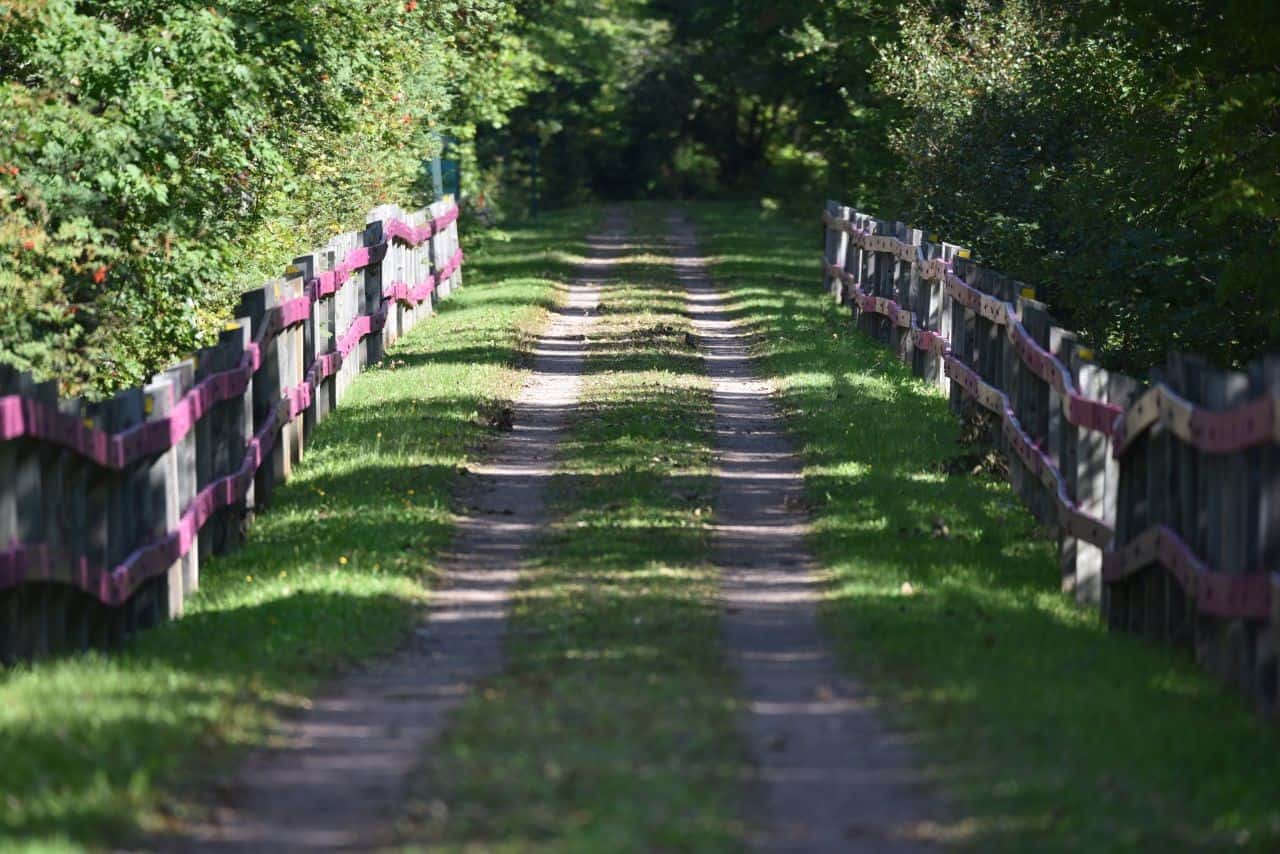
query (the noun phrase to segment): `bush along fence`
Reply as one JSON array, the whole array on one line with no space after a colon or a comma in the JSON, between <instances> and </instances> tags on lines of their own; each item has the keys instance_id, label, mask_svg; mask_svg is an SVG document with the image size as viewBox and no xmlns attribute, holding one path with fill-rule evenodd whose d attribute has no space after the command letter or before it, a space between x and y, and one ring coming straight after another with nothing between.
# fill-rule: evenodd
<instances>
[{"instance_id":1,"label":"bush along fence","mask_svg":"<svg viewBox=\"0 0 1280 854\"><path fill-rule=\"evenodd\" d=\"M893 348L918 376L941 387L961 415L987 421L990 437L1004 453L1015 493L1059 537L1063 587L1085 603L1098 604L1109 627L1191 649L1203 665L1246 693L1266 715L1280 716L1280 445L1280 356L1266 357L1242 372L1215 370L1194 356L1172 355L1166 367L1143 382L1102 370L1070 333L1057 326L1033 289L973 263L968 251L899 222L886 222L830 201L824 213L824 283L836 300L850 308L858 328Z\"/></svg>"},{"instance_id":2,"label":"bush along fence","mask_svg":"<svg viewBox=\"0 0 1280 854\"><path fill-rule=\"evenodd\" d=\"M29 376L0 367L0 657L6 664L74 650L113 647L140 630L182 614L184 599L198 589L200 560L238 546L250 515L267 505L274 485L290 477L314 428L342 402L355 375L380 359L385 348L433 311L434 303L461 285L461 252L453 202L441 202L410 214L388 204L371 212L365 230L335 236L326 246L295 259L282 278L242 295L235 317L216 343L154 377L150 383L96 403L58 398L54 382L34 383Z\"/></svg>"}]
</instances>

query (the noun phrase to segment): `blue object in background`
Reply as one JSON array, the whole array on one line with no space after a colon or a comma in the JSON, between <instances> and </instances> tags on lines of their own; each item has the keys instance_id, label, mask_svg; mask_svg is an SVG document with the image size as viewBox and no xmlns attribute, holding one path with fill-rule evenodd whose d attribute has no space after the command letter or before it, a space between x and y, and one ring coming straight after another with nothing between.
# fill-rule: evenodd
<instances>
[{"instance_id":1,"label":"blue object in background","mask_svg":"<svg viewBox=\"0 0 1280 854\"><path fill-rule=\"evenodd\" d=\"M437 139L441 142L440 153L431 159L430 166L434 195L437 200L449 196L457 200L461 197L461 180L460 161L456 155L457 138L447 135L437 135Z\"/></svg>"}]
</instances>

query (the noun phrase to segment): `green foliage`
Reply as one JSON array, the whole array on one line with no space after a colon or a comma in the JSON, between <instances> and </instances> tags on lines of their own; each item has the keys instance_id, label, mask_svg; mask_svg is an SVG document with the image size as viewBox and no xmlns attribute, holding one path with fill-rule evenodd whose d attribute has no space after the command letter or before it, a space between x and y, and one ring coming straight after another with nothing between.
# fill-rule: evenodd
<instances>
[{"instance_id":1,"label":"green foliage","mask_svg":"<svg viewBox=\"0 0 1280 854\"><path fill-rule=\"evenodd\" d=\"M890 35L897 21L869 0L777 4L766 0L710 0L694 4L659 0L564 0L525 3L524 45L536 56L541 85L503 130L481 132L477 142L494 169L493 183L530 192L532 148L537 141L542 202L551 205L570 204L592 195L620 198L701 196L728 193L757 194L761 188L799 204L801 196L819 198L827 187L857 185L861 197L878 201L883 185L862 165L852 165L844 153L853 148L868 155L864 162L890 165L882 131L893 104L870 87L867 72L876 41Z\"/></svg>"},{"instance_id":2,"label":"green foliage","mask_svg":"<svg viewBox=\"0 0 1280 854\"><path fill-rule=\"evenodd\" d=\"M407 201L430 145L430 126L474 114L491 118L514 105L521 93L486 86L489 65L513 12L508 0L372 3L233 0L213 5L182 0L43 0L0 9L0 111L7 119L0 145L0 344L5 360L61 379L67 389L104 391L138 382L173 357L200 344L238 291L277 271L292 253L338 229L353 227L368 208L384 200Z\"/></svg>"},{"instance_id":3,"label":"green foliage","mask_svg":"<svg viewBox=\"0 0 1280 854\"><path fill-rule=\"evenodd\" d=\"M1280 334L1276 292L1258 274L1277 259L1277 178L1275 148L1276 73L1273 69L1248 76L1224 75L1235 54L1220 31L1206 38L1197 29L1166 29L1154 38L1143 16L1089 2L1048 6L1027 0L999 3L973 0L951 16L920 4L904 10L900 39L882 50L876 69L885 91L907 106L911 121L891 130L892 146L905 165L901 178L908 203L900 214L971 248L987 264L1036 285L1064 322L1110 353L1111 363L1136 371L1160 362L1170 348L1198 352L1224 363L1245 361Z\"/></svg>"},{"instance_id":4,"label":"green foliage","mask_svg":"<svg viewBox=\"0 0 1280 854\"><path fill-rule=\"evenodd\" d=\"M1221 363L1241 363L1280 339L1280 290L1265 279L1280 260L1280 75L1280 6L1244 0L1221 5L1203 0L972 0L942 3L912 0L899 9L870 0L704 0L529 0L521 5L520 39L539 83L502 128L481 127L476 139L490 187L505 186L512 210L527 206L535 140L543 205L568 205L595 194L614 197L765 196L771 203L811 210L825 197L837 197L890 218L905 218L971 247L984 262L1036 286L1065 324L1077 329L1116 366L1139 373L1172 349L1200 352Z\"/></svg>"}]
</instances>

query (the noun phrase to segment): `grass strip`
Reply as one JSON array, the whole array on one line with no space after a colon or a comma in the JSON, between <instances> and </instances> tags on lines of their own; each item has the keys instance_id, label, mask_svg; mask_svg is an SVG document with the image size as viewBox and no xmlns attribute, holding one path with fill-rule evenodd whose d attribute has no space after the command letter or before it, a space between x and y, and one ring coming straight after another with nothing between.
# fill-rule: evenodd
<instances>
[{"instance_id":1,"label":"grass strip","mask_svg":"<svg viewBox=\"0 0 1280 854\"><path fill-rule=\"evenodd\" d=\"M507 671L465 706L418 778L418 791L406 828L406 839L432 849L625 851L737 849L740 845L737 793L742 748L734 731L731 682L721 653L714 569L707 564L713 479L710 393L683 309L684 299L661 247L661 208L635 207L630 252L617 262L591 342L580 414L563 449L563 467L551 485L557 522L539 544L517 594L510 630Z\"/></svg>"},{"instance_id":2,"label":"grass strip","mask_svg":"<svg viewBox=\"0 0 1280 854\"><path fill-rule=\"evenodd\" d=\"M75 850L114 843L149 829L165 829L191 809L184 796L199 793L242 749L263 744L279 711L304 705L306 695L342 665L392 651L409 631L427 594L432 554L450 537L450 491L458 468L474 458L490 433L486 416L516 393L524 374L522 350L578 261L591 211L550 217L470 243L465 287L393 349L383 364L359 378L342 406L316 430L303 463L255 523L243 550L204 565L201 592L190 601L188 617L143 634L127 650L18 667L0 674L0 850Z\"/></svg>"},{"instance_id":3,"label":"grass strip","mask_svg":"<svg viewBox=\"0 0 1280 854\"><path fill-rule=\"evenodd\" d=\"M1003 481L949 474L948 460L960 454L957 425L942 396L911 376L889 351L856 332L846 310L834 306L820 289L818 219L800 224L767 217L744 206L692 205L717 281L732 293L733 309L754 335L759 367L777 385L781 405L802 448L807 488L815 519L812 543L832 578L823 622L839 650L893 709L923 731L922 754L936 764L963 817L956 838L982 850L1162 850L1225 846L1272 850L1280 846L1280 734L1200 670L1188 656L1104 630L1094 612L1080 609L1059 591L1055 552Z\"/></svg>"}]
</instances>

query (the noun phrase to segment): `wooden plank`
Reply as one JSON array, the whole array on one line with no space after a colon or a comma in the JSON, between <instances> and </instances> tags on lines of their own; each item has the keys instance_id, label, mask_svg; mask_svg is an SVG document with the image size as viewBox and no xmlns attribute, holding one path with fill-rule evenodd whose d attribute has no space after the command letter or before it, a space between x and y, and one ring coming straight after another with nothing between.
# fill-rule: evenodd
<instances>
[{"instance_id":1,"label":"wooden plank","mask_svg":"<svg viewBox=\"0 0 1280 854\"><path fill-rule=\"evenodd\" d=\"M373 310L377 311L383 300L381 294L384 289L398 282L404 282L402 258L403 246L399 241L389 241L385 256L380 266L379 293L378 301ZM398 206L385 204L374 208L366 217L366 241L371 230L378 235L375 244L384 237L384 223L392 219L403 218ZM380 336L380 353L385 353L399 337L401 305L398 301L391 301L386 305L387 319Z\"/></svg>"},{"instance_id":2,"label":"wooden plank","mask_svg":"<svg viewBox=\"0 0 1280 854\"><path fill-rule=\"evenodd\" d=\"M315 309L316 325L316 349L317 355L332 353L336 351L337 309L337 297L331 294L318 301ZM337 375L330 375L321 381L316 393L317 400L315 414L317 424L322 423L337 406ZM334 253L332 249L327 248L314 253L317 274L334 269Z\"/></svg>"},{"instance_id":3,"label":"wooden plank","mask_svg":"<svg viewBox=\"0 0 1280 854\"><path fill-rule=\"evenodd\" d=\"M364 270L363 283L364 300L362 306L362 313L371 316L377 315L382 305L383 275L383 262L369 264ZM378 334L369 334L362 343L363 358L362 370L380 361L384 352L382 336ZM380 245L384 238L382 222L376 221L367 224L363 234L363 245L371 247Z\"/></svg>"},{"instance_id":4,"label":"wooden plank","mask_svg":"<svg viewBox=\"0 0 1280 854\"><path fill-rule=\"evenodd\" d=\"M431 268L439 278L439 273L447 263L450 257L448 248L449 236L446 232L433 232L428 244L428 254L430 258ZM450 295L451 285L451 277L445 277L438 280L436 295L438 300L446 299ZM448 206L444 201L434 203L427 208L428 215L433 218L443 215Z\"/></svg>"},{"instance_id":5,"label":"wooden plank","mask_svg":"<svg viewBox=\"0 0 1280 854\"><path fill-rule=\"evenodd\" d=\"M143 468L148 464L139 462L127 466L115 474L110 485L108 519L107 566L118 566L140 543L146 533L139 510L150 481ZM154 589L141 589L122 605L109 609L109 646L119 646L134 636L141 622L146 623L154 600ZM110 422L106 428L117 433L145 421L145 401L142 389L135 388L118 393L110 402Z\"/></svg>"},{"instance_id":6,"label":"wooden plank","mask_svg":"<svg viewBox=\"0 0 1280 854\"><path fill-rule=\"evenodd\" d=\"M180 471L181 445L153 457L143 468L148 480L141 507L144 536L151 539L161 538L176 527L182 506L184 487L194 488L194 471L185 476ZM176 403L194 382L194 363L188 362L156 376L144 389L148 422L168 418ZM180 558L150 585L155 599L153 613L145 615L156 622L181 616L184 598L184 559Z\"/></svg>"},{"instance_id":7,"label":"wooden plank","mask_svg":"<svg viewBox=\"0 0 1280 854\"><path fill-rule=\"evenodd\" d=\"M823 289L834 295L837 291L838 283L828 270L828 266L837 263L837 233L824 219L822 224L823 240ZM839 206L837 202L829 199L824 206L824 212L827 216L834 217L838 216Z\"/></svg>"},{"instance_id":8,"label":"wooden plank","mask_svg":"<svg viewBox=\"0 0 1280 854\"><path fill-rule=\"evenodd\" d=\"M923 278L921 265L913 264L912 272L914 293L913 309L922 328L937 332L945 336L942 313L944 289L940 280L927 280ZM935 352L916 350L914 372L930 384L940 386L945 394L950 390L946 387L941 358ZM941 257L942 245L927 239L927 232L919 229L922 256L927 261Z\"/></svg>"},{"instance_id":9,"label":"wooden plank","mask_svg":"<svg viewBox=\"0 0 1280 854\"><path fill-rule=\"evenodd\" d=\"M1205 562L1217 572L1240 572L1247 552L1241 516L1245 512L1244 501L1248 475L1242 454L1200 454L1197 476L1205 509L1204 530L1206 538ZM1233 686L1247 690L1252 666L1248 628L1243 621L1219 619L1201 614L1197 616L1195 628L1195 646L1197 658L1205 668ZM1202 403L1214 412L1226 409L1248 397L1249 385L1247 376L1233 372L1206 370L1201 375Z\"/></svg>"},{"instance_id":10,"label":"wooden plank","mask_svg":"<svg viewBox=\"0 0 1280 854\"><path fill-rule=\"evenodd\" d=\"M165 498L166 531L177 529L178 521L196 499L196 494L200 488L200 472L197 465L197 431L193 430L164 456L174 458L168 468L169 483L156 485ZM164 617L170 620L182 616L183 602L200 588L200 547L185 553L175 573L173 569L169 571ZM174 401L178 401L195 386L199 360L182 360L165 372L173 382ZM209 355L217 355L215 350Z\"/></svg>"},{"instance_id":11,"label":"wooden plank","mask_svg":"<svg viewBox=\"0 0 1280 854\"><path fill-rule=\"evenodd\" d=\"M1068 495L1074 503L1079 501L1079 491L1077 487L1078 472L1076 454L1080 431L1067 420L1064 410L1065 400L1057 391L1051 389L1050 393L1048 426L1049 438L1048 450L1051 458L1063 476ZM1080 541L1060 529L1058 538L1060 572L1063 592L1074 594L1076 587L1076 565ZM1050 328L1050 350L1074 378L1073 359L1077 344L1075 336L1057 325Z\"/></svg>"},{"instance_id":12,"label":"wooden plank","mask_svg":"<svg viewBox=\"0 0 1280 854\"><path fill-rule=\"evenodd\" d=\"M1108 444L1103 434L1068 426L1064 431L1075 440L1072 452L1075 462L1074 497L1081 510L1097 518L1105 518L1105 495L1107 487L1107 456ZM1071 587L1074 591L1077 602L1087 605L1100 605L1102 593L1101 579L1102 549L1083 540L1071 539L1070 553L1073 558L1073 566L1064 569L1064 574L1073 576ZM1092 363L1078 348L1073 348L1069 363L1076 386L1086 397L1103 401L1106 397L1107 373Z\"/></svg>"},{"instance_id":13,"label":"wooden plank","mask_svg":"<svg viewBox=\"0 0 1280 854\"><path fill-rule=\"evenodd\" d=\"M287 327L280 343L287 352L287 370L284 375L282 394L298 388L304 380L309 363L306 358L305 330L307 325L306 321ZM287 480L295 467L301 462L305 449L305 420L302 416L289 420L283 429L288 441L288 463L285 474ZM281 280L282 302L288 302L305 296L305 280L296 273L287 273Z\"/></svg>"},{"instance_id":14,"label":"wooden plank","mask_svg":"<svg viewBox=\"0 0 1280 854\"><path fill-rule=\"evenodd\" d=\"M949 337L953 357L976 370L973 358L973 348L971 332L975 323L973 313L968 307L957 301L951 300L952 311ZM953 410L959 413L966 412L969 405L967 396L958 383L952 383L950 396ZM968 259L957 256L952 259L953 267L956 275L967 281L972 277L975 266Z\"/></svg>"},{"instance_id":15,"label":"wooden plank","mask_svg":"<svg viewBox=\"0 0 1280 854\"><path fill-rule=\"evenodd\" d=\"M302 371L304 375L316 361L317 356L330 351L326 349L329 339L325 325L328 299L318 299L312 304L310 316L302 323ZM299 280L299 292L305 292L307 285L317 274L319 267L319 253L314 252L295 257L286 271L286 276ZM321 418L319 414L321 407L321 387L313 389L311 402L302 415L299 426L303 444L308 442Z\"/></svg>"},{"instance_id":16,"label":"wooden plank","mask_svg":"<svg viewBox=\"0 0 1280 854\"><path fill-rule=\"evenodd\" d=\"M58 454L57 449L46 442L35 440L23 440L20 446L16 478L19 482L18 514L22 520L22 542L48 542L50 537L56 537L56 527L46 513L44 491L57 489L56 478L45 478ZM24 593L23 624L25 631L26 658L35 659L45 658L54 652L53 636L57 633L52 612L56 603L51 600L49 583L28 584ZM18 391L23 395L51 405L57 402L56 384L50 382L36 383L27 374ZM56 541L50 545L62 545Z\"/></svg>"},{"instance_id":17,"label":"wooden plank","mask_svg":"<svg viewBox=\"0 0 1280 854\"><path fill-rule=\"evenodd\" d=\"M1254 470L1258 479L1257 499L1253 504L1258 534L1249 562L1252 568L1280 568L1280 447L1273 443L1260 448L1260 457ZM1271 619L1259 631L1255 671L1253 675L1254 695L1263 715L1280 720L1280 576L1273 575ZM1256 392L1280 396L1280 355L1272 355L1258 361L1252 368Z\"/></svg>"},{"instance_id":18,"label":"wooden plank","mask_svg":"<svg viewBox=\"0 0 1280 854\"><path fill-rule=\"evenodd\" d=\"M1158 524L1171 526L1175 523L1170 479L1175 475L1172 464L1173 440L1166 426L1158 422L1147 434L1145 443L1146 465L1147 526ZM1136 578L1141 591L1141 601L1134 601L1131 606L1141 609L1141 631L1148 639L1162 642L1167 639L1167 601L1169 594L1170 578L1166 568L1154 563ZM1179 378L1173 376L1153 377L1153 381L1167 381L1180 386Z\"/></svg>"},{"instance_id":19,"label":"wooden plank","mask_svg":"<svg viewBox=\"0 0 1280 854\"><path fill-rule=\"evenodd\" d=\"M461 225L462 219L460 215L447 229L449 258L452 258L455 252L461 248ZM463 268L457 267L449 278L449 291L450 295L463 287ZM456 201L451 195L445 199L450 208L456 206Z\"/></svg>"},{"instance_id":20,"label":"wooden plank","mask_svg":"<svg viewBox=\"0 0 1280 854\"><path fill-rule=\"evenodd\" d=\"M1140 471L1130 472L1131 467L1139 460L1138 456L1127 453L1122 459L1115 459L1112 444L1108 441L1104 446L1104 475L1102 487L1102 518L1112 525L1115 535L1114 542L1117 546L1125 544L1141 533L1140 520L1133 520L1134 510L1140 506L1145 514L1145 500L1146 478ZM1103 585L1101 592L1101 606L1104 619L1112 629L1123 629L1127 623L1129 592L1124 583ZM1101 398L1127 410L1143 388L1139 383L1123 375L1099 372L1101 380Z\"/></svg>"},{"instance_id":21,"label":"wooden plank","mask_svg":"<svg viewBox=\"0 0 1280 854\"><path fill-rule=\"evenodd\" d=\"M912 306L911 293L912 265L891 252L891 275L890 296L900 308L910 310ZM899 326L894 320L890 320L888 327L890 345L899 359L908 365L914 363L910 345L911 339L910 328ZM912 231L906 223L894 220L891 224L890 234L899 241L909 242Z\"/></svg>"},{"instance_id":22,"label":"wooden plank","mask_svg":"<svg viewBox=\"0 0 1280 854\"><path fill-rule=\"evenodd\" d=\"M411 271L413 283L419 283L425 280L430 273L430 263L426 253L429 252L429 242L422 242L411 251ZM434 293L414 308L410 314L410 329L432 312ZM428 220L426 209L419 209L411 214L410 222L415 226L420 227Z\"/></svg>"},{"instance_id":23,"label":"wooden plank","mask_svg":"<svg viewBox=\"0 0 1280 854\"><path fill-rule=\"evenodd\" d=\"M882 299L892 299L896 260L893 254L883 249L876 249L874 253L875 263L875 274L871 282L874 295ZM890 320L879 313L870 315L874 338L884 345L892 348L892 325ZM892 236L893 232L892 222L876 219L875 236Z\"/></svg>"},{"instance_id":24,"label":"wooden plank","mask_svg":"<svg viewBox=\"0 0 1280 854\"><path fill-rule=\"evenodd\" d=\"M338 293L341 304L336 332L340 340L346 333L352 324L362 313L364 287L362 271L355 271ZM354 379L363 369L364 347L360 345L353 348L344 360L339 376L338 389L338 400L339 406L345 397ZM350 232L337 236L334 240L336 263L340 263L348 254L362 243L362 234L355 232Z\"/></svg>"},{"instance_id":25,"label":"wooden plank","mask_svg":"<svg viewBox=\"0 0 1280 854\"><path fill-rule=\"evenodd\" d=\"M1192 444L1178 439L1171 432L1171 475L1169 511L1172 519L1170 524L1199 555L1203 553L1196 544L1199 530L1199 515L1196 503L1197 492L1198 451ZM1167 588L1165 610L1166 634L1170 643L1191 649L1194 636L1194 603L1178 583L1168 583ZM1178 386L1190 401L1199 401L1200 374L1205 368L1204 363L1173 354L1170 365L1171 373L1176 374Z\"/></svg>"},{"instance_id":26,"label":"wooden plank","mask_svg":"<svg viewBox=\"0 0 1280 854\"><path fill-rule=\"evenodd\" d=\"M0 543L16 543L31 542L36 535L37 520L31 511L33 504L38 504L39 472L33 465L35 443L25 439L0 443ZM0 658L6 665L30 658L33 632L28 623L25 587L19 586L0 593ZM30 376L0 364L0 394L24 394L33 386Z\"/></svg>"},{"instance_id":27,"label":"wooden plank","mask_svg":"<svg viewBox=\"0 0 1280 854\"><path fill-rule=\"evenodd\" d=\"M92 563L99 566L108 566L109 554L110 506L116 474L107 469L94 465L89 470L86 487L87 492L85 538L87 556ZM87 629L89 646L94 649L105 650L111 647L115 611L94 599L87 608ZM111 411L112 403L90 405L85 416L87 424L100 429L109 430L112 419Z\"/></svg>"},{"instance_id":28,"label":"wooden plank","mask_svg":"<svg viewBox=\"0 0 1280 854\"><path fill-rule=\"evenodd\" d=\"M868 278L872 264L871 254L859 244L852 244L852 251L854 256L852 260L851 269L855 278L855 285L859 290L866 291ZM857 302L853 298L854 288L846 285L845 292L849 299L850 312L854 327L859 330L864 330L867 322ZM870 226L869 219L866 215L854 212L852 222L860 229L867 230Z\"/></svg>"},{"instance_id":29,"label":"wooden plank","mask_svg":"<svg viewBox=\"0 0 1280 854\"><path fill-rule=\"evenodd\" d=\"M271 416L280 398L282 388L277 338L261 348L261 364L253 378L253 433L258 433ZM258 470L254 480L252 512L256 514L269 505L275 484L284 481L286 458L284 443L277 441ZM243 293L236 316L249 318L255 339L268 317L268 310L277 298L274 287L263 286Z\"/></svg>"},{"instance_id":30,"label":"wooden plank","mask_svg":"<svg viewBox=\"0 0 1280 854\"><path fill-rule=\"evenodd\" d=\"M220 476L238 472L243 464L247 448L254 435L254 417L255 383L251 376L243 394L222 404L225 415L219 423L220 430L215 436L215 471ZM218 553L229 552L243 542L247 525L254 511L256 484L251 482L244 497L234 505L216 513L219 536L215 537L214 551ZM238 365L252 340L252 323L249 317L237 317L231 327L223 331L222 338L227 348L227 360Z\"/></svg>"},{"instance_id":31,"label":"wooden plank","mask_svg":"<svg viewBox=\"0 0 1280 854\"><path fill-rule=\"evenodd\" d=\"M19 541L14 482L14 472L16 464L16 441L0 442L0 544L7 544ZM17 661L19 638L19 595L16 588L0 589L0 666L8 666ZM17 371L9 366L0 362L0 397L16 391Z\"/></svg>"},{"instance_id":32,"label":"wooden plank","mask_svg":"<svg viewBox=\"0 0 1280 854\"><path fill-rule=\"evenodd\" d=\"M1050 418L1050 385L1024 363L1014 351L1014 358L1018 360L1020 381L1017 409L1022 426L1042 448L1050 448L1049 422ZM1009 281L1010 294L1022 323L1034 341L1042 348L1051 351L1050 331L1053 322L1044 304L1021 294L1031 291L1020 282ZM1057 511L1052 492L1038 478L1030 477L1035 484L1028 493L1035 513L1042 523L1056 524ZM1005 349L1014 350L1007 336L1001 343Z\"/></svg>"},{"instance_id":33,"label":"wooden plank","mask_svg":"<svg viewBox=\"0 0 1280 854\"><path fill-rule=\"evenodd\" d=\"M843 229L834 232L836 240L836 249L833 263L842 270L847 270L851 259L851 243L849 233ZM831 278L829 284L829 291L837 304L843 304L846 300L844 280L837 278ZM846 206L836 206L835 216L843 222L847 222L851 215L851 209Z\"/></svg>"}]
</instances>

